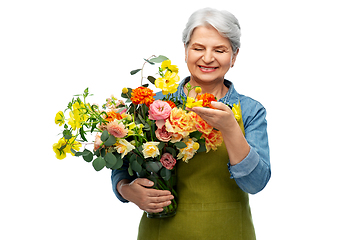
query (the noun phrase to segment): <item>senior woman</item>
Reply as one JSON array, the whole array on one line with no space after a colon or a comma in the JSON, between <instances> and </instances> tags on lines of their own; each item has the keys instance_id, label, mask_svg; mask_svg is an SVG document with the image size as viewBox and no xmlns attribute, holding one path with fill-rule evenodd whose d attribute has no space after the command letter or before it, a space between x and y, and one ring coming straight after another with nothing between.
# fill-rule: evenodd
<instances>
[{"instance_id":1,"label":"senior woman","mask_svg":"<svg viewBox=\"0 0 360 240\"><path fill-rule=\"evenodd\" d=\"M178 181L177 186L178 196L178 208L177 213L174 217L162 219L149 219L144 213L139 226L138 239L156 239L160 240L177 239L244 239L248 240L256 238L249 205L248 193L254 194L262 190L269 180L271 173L267 132L266 111L260 103L236 92L232 83L224 78L229 69L234 66L240 45L240 27L237 19L229 12L206 8L197 11L191 15L183 33L183 40L185 48L185 57L190 75L182 81L176 94L185 96L184 87L188 82L193 86L200 86L203 92L212 93L219 100L211 105L216 109L206 108L196 108L191 109L212 126L222 132L224 142L218 150L207 153L199 153L187 164L180 161L177 166ZM173 197L169 191L151 189L153 182L146 179L129 177L127 171L113 170L112 175L112 183L115 194L123 202L133 202L141 209L150 212L161 212L163 207L169 205ZM242 113L242 125L238 123L229 107L240 102ZM196 93L191 91L189 96L194 97ZM157 97L162 97L160 92Z\"/></svg>"}]
</instances>

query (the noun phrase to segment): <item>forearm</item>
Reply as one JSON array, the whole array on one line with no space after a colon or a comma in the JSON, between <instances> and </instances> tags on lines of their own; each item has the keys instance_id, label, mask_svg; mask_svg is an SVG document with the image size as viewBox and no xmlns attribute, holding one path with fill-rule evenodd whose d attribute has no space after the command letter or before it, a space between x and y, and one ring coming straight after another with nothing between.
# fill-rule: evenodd
<instances>
[{"instance_id":1,"label":"forearm","mask_svg":"<svg viewBox=\"0 0 360 240\"><path fill-rule=\"evenodd\" d=\"M250 151L250 147L241 130L238 124L234 118L233 124L231 125L227 125L225 129L221 131L222 133L223 138L229 157L230 165L235 165L239 163L244 159L246 158Z\"/></svg>"},{"instance_id":2,"label":"forearm","mask_svg":"<svg viewBox=\"0 0 360 240\"><path fill-rule=\"evenodd\" d=\"M123 187L126 184L128 184L132 181L128 179L123 179L118 182L116 187L117 191L124 200L128 201L128 199L124 198L123 195L122 191Z\"/></svg>"},{"instance_id":3,"label":"forearm","mask_svg":"<svg viewBox=\"0 0 360 240\"><path fill-rule=\"evenodd\" d=\"M133 176L130 176L127 171L128 170L112 170L111 179L112 183L113 191L116 196L120 201L125 203L129 201L128 200L122 197L122 196L119 191L119 187L124 183L128 183L135 179L137 177Z\"/></svg>"},{"instance_id":4,"label":"forearm","mask_svg":"<svg viewBox=\"0 0 360 240\"><path fill-rule=\"evenodd\" d=\"M228 165L230 174L231 174L231 178L234 178L238 186L244 191L253 194L255 194L259 192L265 187L269 180L271 175L271 171L270 166L265 160L261 159L260 155L256 152L254 148L251 147L250 151L248 155L243 161L238 164L234 165L235 166Z\"/></svg>"}]
</instances>

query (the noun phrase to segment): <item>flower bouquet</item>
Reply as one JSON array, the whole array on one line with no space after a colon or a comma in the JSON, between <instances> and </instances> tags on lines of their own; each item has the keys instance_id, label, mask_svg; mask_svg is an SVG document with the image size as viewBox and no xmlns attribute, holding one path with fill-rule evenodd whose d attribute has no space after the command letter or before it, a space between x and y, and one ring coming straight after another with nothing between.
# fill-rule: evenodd
<instances>
[{"instance_id":1,"label":"flower bouquet","mask_svg":"<svg viewBox=\"0 0 360 240\"><path fill-rule=\"evenodd\" d=\"M135 89L123 88L121 95L123 101L111 96L101 108L97 105L88 103L87 98L91 95L87 88L81 95L76 95L68 104L66 109L57 113L55 119L55 123L63 127L60 140L52 146L58 159L64 159L67 154L83 158L87 162L91 162L95 170L99 171L105 168L126 170L131 176L146 177L154 182L154 188L171 191L175 197L170 206L165 207L163 212L154 214L148 213L148 217L167 217L175 215L177 206L176 198L177 194L175 190L176 182L176 162L179 160L187 162L198 152L207 152L220 146L223 140L220 132L213 128L195 113L185 109L196 106L211 107L210 102L216 100L212 94L201 94L201 87L193 87L188 84L184 87L188 90L187 98L175 95L179 85L178 69L176 65L172 65L170 60L163 55L146 58L141 69L131 70L131 76L141 71L141 85ZM156 94L149 88L149 84L143 84L143 71L146 63L153 65L162 63L158 70L158 77L149 76L145 78L162 91L162 99L155 100ZM194 90L197 94L196 98L188 97L190 91ZM90 133L92 140L88 140ZM68 111L68 117L64 116ZM90 149L88 145L94 145Z\"/></svg>"}]
</instances>

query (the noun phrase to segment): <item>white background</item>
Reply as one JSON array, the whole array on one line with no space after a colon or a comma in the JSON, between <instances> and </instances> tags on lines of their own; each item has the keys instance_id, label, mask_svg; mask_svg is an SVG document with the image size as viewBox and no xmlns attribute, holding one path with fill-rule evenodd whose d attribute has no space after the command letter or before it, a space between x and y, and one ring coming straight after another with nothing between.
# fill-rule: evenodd
<instances>
[{"instance_id":1,"label":"white background","mask_svg":"<svg viewBox=\"0 0 360 240\"><path fill-rule=\"evenodd\" d=\"M96 171L81 158L69 157L61 161L57 160L51 146L58 141L60 129L54 123L55 113L64 109L74 94L82 93L87 86L94 95L89 102L102 103L112 94L119 97L122 87L135 87L139 85L139 75L129 76L131 70L141 67L142 59L153 55L165 55L179 66L181 79L187 76L181 33L190 14L200 8L208 6L228 10L238 17L242 28L241 47L235 67L225 76L236 84L236 90L261 102L268 111L268 128L271 151L272 178L264 190L250 198L254 221L258 239L360 239L358 216L360 212L359 175L359 79L360 53L359 16L356 1L345 0L341 1L308 0L302 1L235 1L231 0L213 1L82 1L78 0L48 1L7 1L0 2L0 36L1 122L2 134L0 176L1 192L0 203L0 239L136 239L137 224L142 213L134 204L121 204L112 193L109 170ZM154 73L156 68L147 67L148 74Z\"/></svg>"}]
</instances>

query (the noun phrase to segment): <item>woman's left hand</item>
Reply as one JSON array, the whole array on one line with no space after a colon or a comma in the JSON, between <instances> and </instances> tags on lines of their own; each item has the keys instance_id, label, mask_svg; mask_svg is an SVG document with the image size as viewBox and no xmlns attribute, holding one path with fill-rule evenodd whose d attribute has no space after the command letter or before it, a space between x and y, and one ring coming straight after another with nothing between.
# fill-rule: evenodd
<instances>
[{"instance_id":1,"label":"woman's left hand","mask_svg":"<svg viewBox=\"0 0 360 240\"><path fill-rule=\"evenodd\" d=\"M226 105L224 103L212 101L211 104L215 109L200 107L195 107L191 109L186 109L194 112L197 114L210 125L215 128L224 133L232 129L233 129L234 126L238 126L237 122L231 109Z\"/></svg>"}]
</instances>

